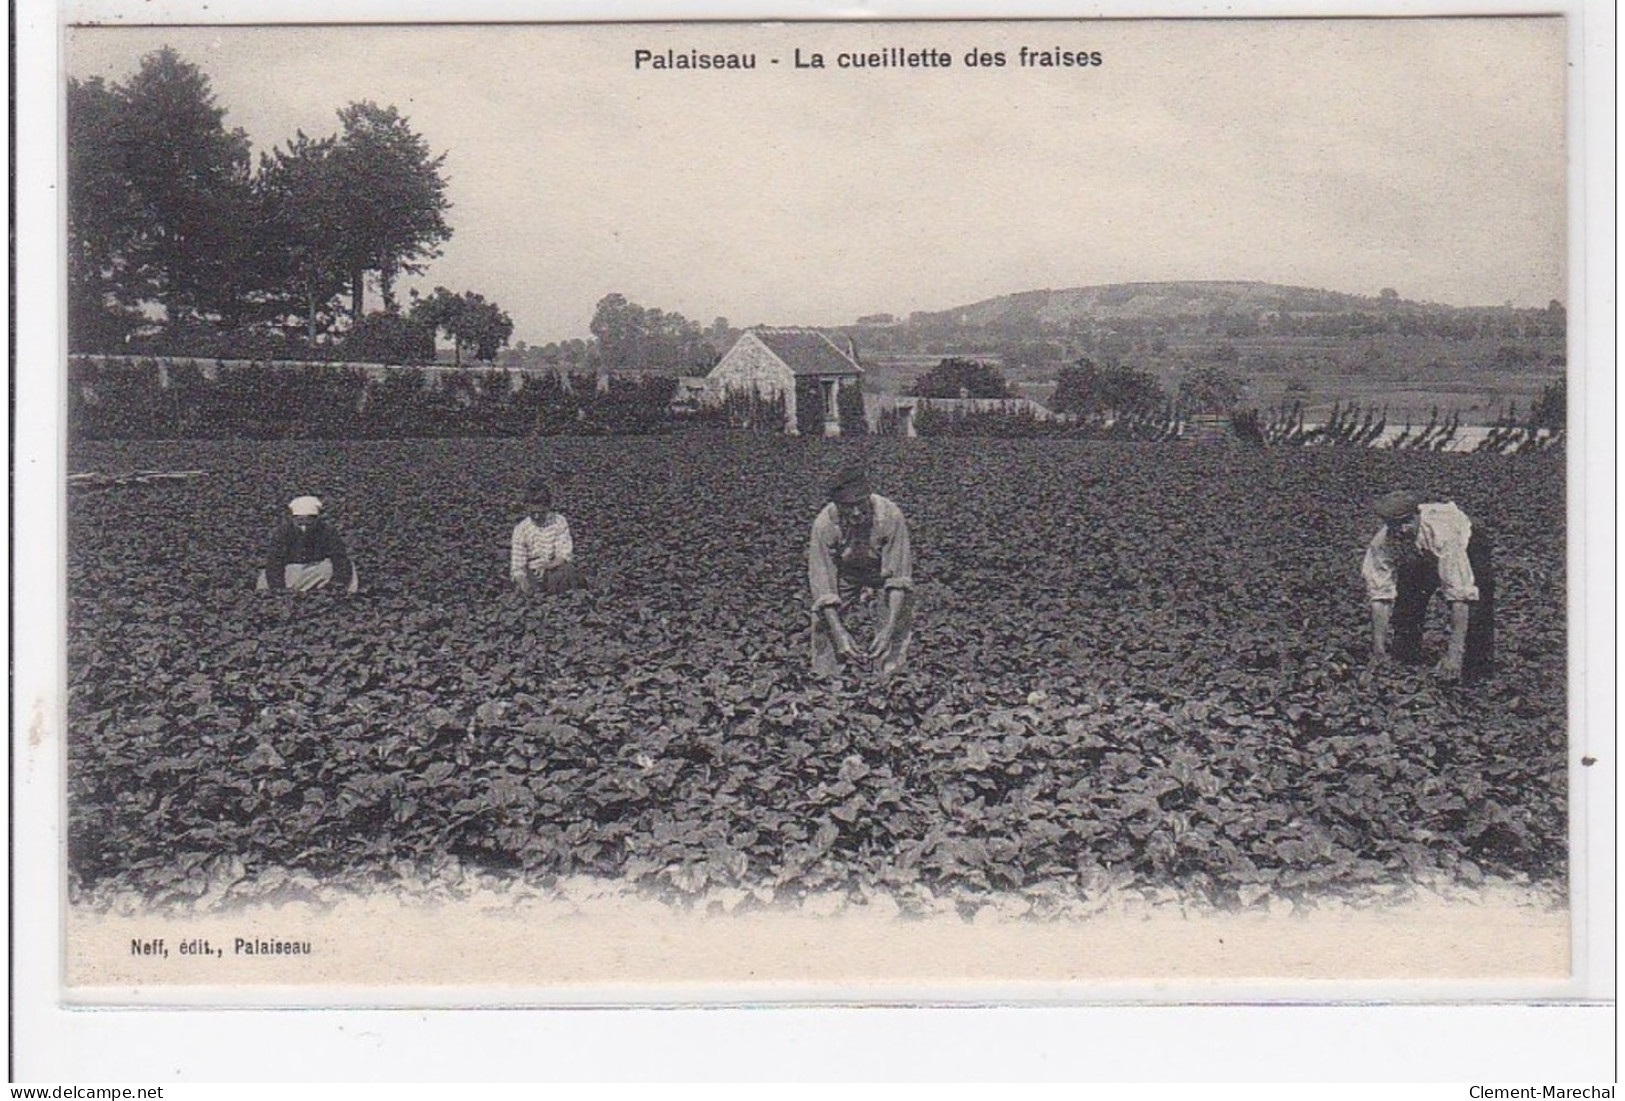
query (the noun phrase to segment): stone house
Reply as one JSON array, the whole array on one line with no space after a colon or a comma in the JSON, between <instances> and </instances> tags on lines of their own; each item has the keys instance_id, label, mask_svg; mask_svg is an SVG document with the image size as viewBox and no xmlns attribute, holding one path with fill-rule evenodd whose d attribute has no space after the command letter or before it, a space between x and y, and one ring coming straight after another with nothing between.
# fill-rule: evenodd
<instances>
[{"instance_id":1,"label":"stone house","mask_svg":"<svg viewBox=\"0 0 1625 1101\"><path fill-rule=\"evenodd\" d=\"M840 435L839 402L843 389L860 387L863 373L852 348L844 351L820 331L808 328L778 328L760 327L746 330L706 377L713 395L718 401L731 392L753 390L763 398L784 397L786 413L786 433L797 433L798 379L811 379L822 405L823 435Z\"/></svg>"}]
</instances>

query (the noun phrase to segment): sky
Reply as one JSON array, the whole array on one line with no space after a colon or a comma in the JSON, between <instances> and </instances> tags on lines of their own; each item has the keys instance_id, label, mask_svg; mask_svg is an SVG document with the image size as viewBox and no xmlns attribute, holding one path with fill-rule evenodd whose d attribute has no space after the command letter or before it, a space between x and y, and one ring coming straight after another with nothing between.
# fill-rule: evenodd
<instances>
[{"instance_id":1,"label":"sky","mask_svg":"<svg viewBox=\"0 0 1625 1101\"><path fill-rule=\"evenodd\" d=\"M1409 299L1464 305L1565 301L1565 27L1553 19L1034 22L70 28L66 73L124 80L147 53L167 44L207 73L228 125L246 130L256 150L338 130L336 110L357 99L397 106L445 162L453 237L413 285L479 291L513 316L516 343L586 337L595 303L608 292L708 323L836 325L870 313L940 310L1018 291L1127 282L1196 279L1256 280L1373 295L1390 286ZM755 54L757 69L719 72L635 67L636 50ZM893 48L947 52L950 68L839 68L839 55ZM1019 49L1099 52L1100 64L1068 68L1019 65ZM1006 54L1003 68L966 66L969 50Z\"/></svg>"}]
</instances>

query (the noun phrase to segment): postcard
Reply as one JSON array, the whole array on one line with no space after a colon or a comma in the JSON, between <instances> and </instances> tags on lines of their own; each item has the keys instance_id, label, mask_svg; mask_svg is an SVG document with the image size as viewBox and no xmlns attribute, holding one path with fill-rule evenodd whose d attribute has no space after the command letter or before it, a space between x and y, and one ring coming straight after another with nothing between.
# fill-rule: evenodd
<instances>
[{"instance_id":1,"label":"postcard","mask_svg":"<svg viewBox=\"0 0 1625 1101\"><path fill-rule=\"evenodd\" d=\"M55 841L19 850L18 896L57 885L60 999L71 1006L596 1005L705 1003L1583 1000L1606 996L1595 967L1611 954L1612 673L1603 475L1583 461L1614 433L1590 328L1602 294L1587 243L1572 70L1580 13L1412 18L800 19L132 24L68 11L60 28L61 325L50 410L60 441L37 499L60 509L59 574L19 569L18 624L46 623L14 731L14 816L44 813Z\"/></svg>"}]
</instances>

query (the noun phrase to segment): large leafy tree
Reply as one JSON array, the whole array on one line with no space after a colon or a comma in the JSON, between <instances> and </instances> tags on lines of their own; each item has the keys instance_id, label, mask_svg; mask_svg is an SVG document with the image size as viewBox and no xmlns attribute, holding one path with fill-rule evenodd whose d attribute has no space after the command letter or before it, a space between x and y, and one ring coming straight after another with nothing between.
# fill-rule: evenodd
<instances>
[{"instance_id":1,"label":"large leafy tree","mask_svg":"<svg viewBox=\"0 0 1625 1101\"><path fill-rule=\"evenodd\" d=\"M431 331L444 333L454 344L454 363L460 366L464 349L470 350L476 360L491 361L507 342L514 328L511 318L493 302L474 292L453 293L443 286L437 286L432 295L414 300L410 313L410 319Z\"/></svg>"},{"instance_id":2,"label":"large leafy tree","mask_svg":"<svg viewBox=\"0 0 1625 1101\"><path fill-rule=\"evenodd\" d=\"M402 273L419 273L452 233L444 218L450 205L445 196L446 183L440 171L446 157L432 157L426 143L393 107L383 108L365 101L338 111L341 131L317 140L302 133L261 161L259 186L263 201L265 233L282 255L269 258L277 280L305 320L308 340L315 340L318 323L336 297L348 291L352 325L364 318L366 280L376 274L387 313L396 310L395 282Z\"/></svg>"},{"instance_id":3,"label":"large leafy tree","mask_svg":"<svg viewBox=\"0 0 1625 1101\"><path fill-rule=\"evenodd\" d=\"M115 88L117 125L110 156L131 192L125 273L138 287L149 289L164 308L170 326L182 326L212 315L230 326L240 321L245 293L254 276L250 262L252 214L249 143L245 131L224 127L225 109L216 103L207 76L167 46L146 57L127 83Z\"/></svg>"},{"instance_id":4,"label":"large leafy tree","mask_svg":"<svg viewBox=\"0 0 1625 1101\"><path fill-rule=\"evenodd\" d=\"M630 302L623 294L611 293L598 300L589 327L598 347L600 361L609 369L628 368L638 364L644 321L645 309Z\"/></svg>"},{"instance_id":5,"label":"large leafy tree","mask_svg":"<svg viewBox=\"0 0 1625 1101\"><path fill-rule=\"evenodd\" d=\"M471 345L476 359L487 362L494 360L501 349L506 345L514 330L514 324L509 315L495 304L472 292L465 292L465 297L470 300L467 312L468 317L465 327L466 337Z\"/></svg>"},{"instance_id":6,"label":"large leafy tree","mask_svg":"<svg viewBox=\"0 0 1625 1101\"><path fill-rule=\"evenodd\" d=\"M916 379L910 391L915 396L929 398L1005 398L1011 396L1008 385L997 367L975 360L959 358L945 358L930 370Z\"/></svg>"},{"instance_id":7,"label":"large leafy tree","mask_svg":"<svg viewBox=\"0 0 1625 1101\"><path fill-rule=\"evenodd\" d=\"M319 325L331 320L331 304L348 288L350 274L341 239L349 216L349 199L336 153L338 138L311 139L300 130L294 139L261 158L257 187L260 198L260 266L266 278L274 311L285 317L297 314L304 322L307 342L315 343Z\"/></svg>"},{"instance_id":8,"label":"large leafy tree","mask_svg":"<svg viewBox=\"0 0 1625 1101\"><path fill-rule=\"evenodd\" d=\"M1098 365L1090 358L1082 358L1076 364L1062 367L1057 374L1057 385L1050 401L1052 410L1087 417L1115 418L1123 415L1156 411L1166 404L1167 395L1155 377L1146 372L1118 364Z\"/></svg>"},{"instance_id":9,"label":"large leafy tree","mask_svg":"<svg viewBox=\"0 0 1625 1101\"><path fill-rule=\"evenodd\" d=\"M453 235L444 217L451 205L446 196L447 182L442 173L447 154L432 155L427 143L396 109L367 101L352 103L338 112L342 130L330 155L344 196L343 223L336 239L350 286L352 318L363 316L366 276L376 273L386 310L395 306L394 285L401 274L421 274L425 262L440 255L440 246Z\"/></svg>"},{"instance_id":10,"label":"large leafy tree","mask_svg":"<svg viewBox=\"0 0 1625 1101\"><path fill-rule=\"evenodd\" d=\"M66 130L67 182L67 302L69 347L75 351L112 351L141 319L136 307L150 295L150 289L134 269L137 237L136 197L123 164L123 148L119 141L121 100L117 92L98 77L87 81L69 80L67 91Z\"/></svg>"},{"instance_id":11,"label":"large leafy tree","mask_svg":"<svg viewBox=\"0 0 1625 1101\"><path fill-rule=\"evenodd\" d=\"M700 325L678 313L640 306L618 293L610 293L597 303L589 328L597 343L600 361L607 370L658 370L678 372L708 368L716 362L718 353Z\"/></svg>"},{"instance_id":12,"label":"large leafy tree","mask_svg":"<svg viewBox=\"0 0 1625 1101\"><path fill-rule=\"evenodd\" d=\"M225 109L216 103L207 76L168 47L142 58L138 71L122 84L109 85L98 78L69 82L67 102L68 292L71 346L105 348L118 343L140 319L137 307L147 302L159 304L171 330L211 319L229 327L239 324L256 275L252 261L253 204L248 139L242 130L225 128Z\"/></svg>"},{"instance_id":13,"label":"large leafy tree","mask_svg":"<svg viewBox=\"0 0 1625 1101\"><path fill-rule=\"evenodd\" d=\"M395 108L359 101L338 111L339 132L329 137L298 136L260 159L256 175L244 131L225 128L225 108L216 103L206 74L167 46L142 59L139 70L123 84L73 80L68 83L68 257L70 342L76 349L112 350L145 318L162 316L174 344L186 344L201 325L236 333L262 322L302 327L309 343L338 320L339 303L348 291L350 324L363 320L367 279L376 277L388 313L396 310L394 287L402 273L418 274L451 235L443 163ZM486 311L476 351L505 340L497 312Z\"/></svg>"}]
</instances>

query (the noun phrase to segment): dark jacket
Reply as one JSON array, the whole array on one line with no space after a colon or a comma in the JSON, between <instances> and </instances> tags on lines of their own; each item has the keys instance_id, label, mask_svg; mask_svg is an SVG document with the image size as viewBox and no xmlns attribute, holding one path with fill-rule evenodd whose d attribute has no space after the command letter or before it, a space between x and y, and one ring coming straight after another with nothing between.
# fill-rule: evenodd
<instances>
[{"instance_id":1,"label":"dark jacket","mask_svg":"<svg viewBox=\"0 0 1625 1101\"><path fill-rule=\"evenodd\" d=\"M352 566L344 541L336 529L324 519L319 518L303 531L289 519L284 518L272 534L266 557L266 579L273 588L284 585L285 567L289 564L310 564L331 559L334 577L342 585L350 579Z\"/></svg>"}]
</instances>

